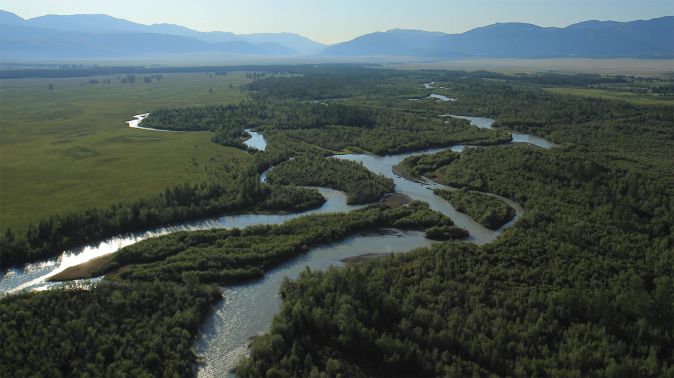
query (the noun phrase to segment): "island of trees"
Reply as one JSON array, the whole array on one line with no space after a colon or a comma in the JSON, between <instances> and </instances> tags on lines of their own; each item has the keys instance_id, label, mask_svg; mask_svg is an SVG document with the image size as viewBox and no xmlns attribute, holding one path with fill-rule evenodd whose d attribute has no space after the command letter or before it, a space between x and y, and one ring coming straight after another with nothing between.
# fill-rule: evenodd
<instances>
[{"instance_id":1,"label":"island of trees","mask_svg":"<svg viewBox=\"0 0 674 378\"><path fill-rule=\"evenodd\" d=\"M333 158L311 157L303 157L296 159L290 160L275 167L267 176L269 183L273 184L288 185L292 184L297 185L326 187L346 192L348 204L361 204L379 201L387 193L394 192L395 186L392 180L381 175L374 174L356 162Z\"/></svg>"},{"instance_id":2,"label":"island of trees","mask_svg":"<svg viewBox=\"0 0 674 378\"><path fill-rule=\"evenodd\" d=\"M466 214L485 227L494 230L496 230L513 219L516 213L512 207L497 198L483 194L466 190L451 190L435 189L434 193L450 202L455 209Z\"/></svg>"}]
</instances>

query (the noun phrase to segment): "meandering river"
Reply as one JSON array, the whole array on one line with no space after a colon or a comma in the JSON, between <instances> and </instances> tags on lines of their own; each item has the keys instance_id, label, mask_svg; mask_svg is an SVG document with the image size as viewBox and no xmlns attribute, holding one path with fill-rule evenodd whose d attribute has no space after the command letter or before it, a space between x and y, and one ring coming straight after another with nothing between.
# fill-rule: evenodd
<instances>
[{"instance_id":1,"label":"meandering river","mask_svg":"<svg viewBox=\"0 0 674 378\"><path fill-rule=\"evenodd\" d=\"M202 329L202 335L195 346L204 363L199 370L199 377L213 377L229 371L246 352L250 338L266 330L280 306L279 289L284 277L295 278L307 267L315 270L341 265L344 258L370 253L403 252L432 244L419 232L404 232L392 230L382 234L356 234L336 243L314 248L305 255L292 259L266 273L263 279L242 285L223 287L223 300L216 305ZM47 278L70 267L116 251L126 246L145 239L183 230L198 230L218 228L241 228L258 224L277 224L308 214L350 211L362 206L347 205L345 193L325 188L317 188L327 200L320 208L300 213L280 215L260 214L248 214L230 215L176 224L136 233L121 235L90 245L67 251L58 257L3 271L0 283L0 292L13 292L26 289L39 290L58 284L46 282ZM470 233L468 241L480 244L491 242L521 217L523 210L520 205L506 198L490 194L506 202L517 211L514 219L496 231L486 229L468 216L455 210L448 202L434 195L431 189L440 188L454 189L430 181L426 183L411 181L395 175L391 169L408 156L442 151L448 148L437 148L428 150L387 156L377 156L361 154L338 155L334 158L362 162L365 167L372 171L392 178L396 185L396 192L406 195L413 199L427 202L431 208L450 217L456 225L465 229ZM513 142L529 143L544 148L550 148L555 145L544 139L523 134L513 134ZM247 146L261 150L266 149L266 142L263 135L247 129L251 137L244 142ZM488 118L457 116L451 116L468 120L476 127L491 128L494 120ZM139 124L146 115L138 115L128 126L143 129ZM454 151L462 151L464 146L458 145L449 148Z\"/></svg>"}]
</instances>

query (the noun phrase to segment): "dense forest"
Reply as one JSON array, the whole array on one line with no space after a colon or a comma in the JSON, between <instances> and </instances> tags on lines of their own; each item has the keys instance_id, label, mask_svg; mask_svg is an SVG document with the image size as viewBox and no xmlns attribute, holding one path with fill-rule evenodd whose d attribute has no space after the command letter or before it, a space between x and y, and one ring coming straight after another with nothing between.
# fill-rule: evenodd
<instances>
[{"instance_id":1,"label":"dense forest","mask_svg":"<svg viewBox=\"0 0 674 378\"><path fill-rule=\"evenodd\" d=\"M191 346L203 319L220 295L218 288L203 283L235 283L258 278L268 269L314 246L338 240L353 232L384 227L422 230L437 225L452 226L451 219L429 209L426 203L413 202L404 207L390 208L384 205L375 205L349 213L306 216L276 226L254 226L242 229L181 232L143 241L123 249L115 255L110 264L102 268L102 272L116 271L101 282L85 289L69 288L11 296L0 300L0 376L157 376L180 377L193 375L196 358Z\"/></svg>"},{"instance_id":2,"label":"dense forest","mask_svg":"<svg viewBox=\"0 0 674 378\"><path fill-rule=\"evenodd\" d=\"M429 209L427 203L413 202L406 206L390 209L385 205L375 205L348 213L328 214L305 216L280 225L254 226L242 229L181 232L143 241L123 249L114 255L112 260L92 275L96 276L123 268L118 275L121 279L148 281L157 279L177 282L195 279L200 282L226 284L260 277L267 269L300 253L304 253L313 246L339 240L353 232L388 227L423 230L438 225L449 227L454 224L450 219Z\"/></svg>"},{"instance_id":3,"label":"dense forest","mask_svg":"<svg viewBox=\"0 0 674 378\"><path fill-rule=\"evenodd\" d=\"M305 271L297 280L285 282L281 289L283 305L267 333L252 340L250 355L235 369L240 376L533 376L674 376L674 154L674 114L668 106L648 106L550 93L543 88L557 86L578 87L629 82L631 78L590 75L510 75L482 72L400 71L349 66L303 66L286 70L292 77L258 79L247 86L252 99L234 107L160 111L153 122L178 122L167 128L184 129L195 118L194 129L212 130L215 143L235 145L241 141L243 126L261 129L269 142L266 152L251 152L253 162L227 184L181 185L134 207L132 203L46 221L21 237L7 231L0 239L3 264L34 259L43 251L130 225L165 222L203 212L307 209L323 202L318 192L277 183L331 186L367 203L390 191L390 182L358 166L324 156L346 151L386 154L461 143L487 146L511 141L510 130L545 136L561 146L550 151L518 143L406 158L398 168L406 177L427 177L468 191L453 191L448 198L477 220L488 212L505 221L510 210L471 190L494 193L521 203L526 212L493 243L479 246L453 240L467 235L450 220L419 202L393 209L379 204L349 213L302 217L281 225L177 233L127 246L95 273L107 276L89 290L73 289L14 295L0 300L0 375L96 376L117 375L193 376L196 359L190 347L205 312L220 297L213 284L223 285L260 278L272 267L306 251L358 231L386 227L423 230L429 238L448 241L408 253L358 262L323 272ZM447 114L495 117L497 130L477 129L460 120L438 117ZM457 101L412 100L432 93L454 97ZM269 185L259 183L259 173L272 166ZM431 91L421 84L436 81Z\"/></svg>"},{"instance_id":4,"label":"dense forest","mask_svg":"<svg viewBox=\"0 0 674 378\"><path fill-rule=\"evenodd\" d=\"M204 217L220 215L226 212L261 211L302 211L320 206L325 200L318 191L294 186L273 186L261 184L258 176L254 170L243 171L235 180L225 183L184 184L167 189L158 195L132 202L120 202L106 209L93 208L83 212L52 216L42 220L36 225L30 225L24 235L17 235L10 229L0 236L0 268L55 256L68 249L118 234L143 230L151 227Z\"/></svg>"},{"instance_id":5,"label":"dense forest","mask_svg":"<svg viewBox=\"0 0 674 378\"><path fill-rule=\"evenodd\" d=\"M439 103L435 101L386 101L392 106L426 114L453 114L490 117L496 119L495 128L507 129L541 136L561 145L573 156L581 155L609 167L638 170L646 168L653 173L658 174L674 183L671 168L674 164L674 127L674 115L671 106L654 106L636 105L625 102L554 94L528 83L539 81L529 76L520 76L512 80L490 80L454 77L449 73L438 73L436 86L447 89L433 89L433 93L439 93L458 98L458 101ZM380 106L380 101L363 99L357 102L363 106ZM568 75L570 82L575 82L572 75Z\"/></svg>"},{"instance_id":6,"label":"dense forest","mask_svg":"<svg viewBox=\"0 0 674 378\"><path fill-rule=\"evenodd\" d=\"M400 174L411 179L420 179L424 177L433 178L435 171L457 159L461 156L460 154L452 151L444 151L433 154L425 155L415 155L407 157L398 165L394 169Z\"/></svg>"},{"instance_id":7,"label":"dense forest","mask_svg":"<svg viewBox=\"0 0 674 378\"><path fill-rule=\"evenodd\" d=\"M381 175L374 174L356 162L332 158L314 157L303 157L285 162L275 167L270 172L266 178L270 184L314 186L326 187L346 192L348 204L361 204L379 201L384 195L395 190L395 186L392 180Z\"/></svg>"},{"instance_id":8,"label":"dense forest","mask_svg":"<svg viewBox=\"0 0 674 378\"><path fill-rule=\"evenodd\" d=\"M104 377L108 376L149 377L184 377L192 375L197 357L192 349L193 338L214 302L221 297L217 287L175 285L162 282L129 284L103 282L90 289L62 289L5 298L0 302L0 376L7 377L39 376L44 377Z\"/></svg>"},{"instance_id":9,"label":"dense forest","mask_svg":"<svg viewBox=\"0 0 674 378\"><path fill-rule=\"evenodd\" d=\"M449 243L384 262L374 262L326 273L312 272L283 288L285 303L269 334L253 342L251 358L239 366L238 374L252 377L269 370L290 376L313 370L352 376L377 374L390 375L609 375L626 376L671 375L674 315L672 278L674 262L674 192L657 177L606 167L585 158L558 151L545 151L525 145L506 148L470 149L437 173L447 184L494 192L517 200L527 209L523 219L494 243L478 248Z\"/></svg>"},{"instance_id":10,"label":"dense forest","mask_svg":"<svg viewBox=\"0 0 674 378\"><path fill-rule=\"evenodd\" d=\"M672 349L674 239L672 189L652 179L633 173L616 171L556 152L545 152L531 147L517 147L469 150L458 160L441 169L441 177L450 177L447 183L500 193L522 202L527 211L523 219L497 241L480 248L449 243L381 262L366 263L345 269L309 273L283 287L284 306L270 333L254 341L250 359L239 366L238 373L243 376L256 376L269 370L291 376L315 370L351 376L384 375L570 375L667 376L673 374Z\"/></svg>"},{"instance_id":11,"label":"dense forest","mask_svg":"<svg viewBox=\"0 0 674 378\"><path fill-rule=\"evenodd\" d=\"M294 105L287 105L288 118L267 125L261 129L270 137L297 143L311 144L335 152L345 151L368 152L380 155L384 155L437 147L443 147L463 143L478 145L487 145L498 144L510 141L511 137L505 132L475 128L460 120L443 120L435 116L431 117L387 108L362 107L357 104L341 105L331 103L327 105L319 104L306 104ZM338 117L332 117L334 122L318 122L314 119L334 113L342 115Z\"/></svg>"},{"instance_id":12,"label":"dense forest","mask_svg":"<svg viewBox=\"0 0 674 378\"><path fill-rule=\"evenodd\" d=\"M359 106L355 104L332 103L328 104L261 99L256 102L230 106L163 109L154 112L143 122L143 126L171 130L209 130L214 132L213 141L220 144L243 148L242 137L245 128L258 128L272 141L281 146L307 144L324 149L324 154L349 150L369 152L382 155L464 143L476 145L491 145L511 141L510 136L501 131L481 129L470 126L464 121L453 119L441 119L413 113Z\"/></svg>"},{"instance_id":13,"label":"dense forest","mask_svg":"<svg viewBox=\"0 0 674 378\"><path fill-rule=\"evenodd\" d=\"M255 127L261 122L255 117L260 112L254 104L243 103L238 105L159 109L153 112L142 122L142 126L157 129L179 131L216 131L212 141L216 143L246 149L243 143L244 129L248 127Z\"/></svg>"},{"instance_id":14,"label":"dense forest","mask_svg":"<svg viewBox=\"0 0 674 378\"><path fill-rule=\"evenodd\" d=\"M468 215L482 225L489 229L496 230L514 218L515 214L515 210L510 206L497 198L483 194L466 190L450 190L436 189L433 193L448 201L457 210Z\"/></svg>"},{"instance_id":15,"label":"dense forest","mask_svg":"<svg viewBox=\"0 0 674 378\"><path fill-rule=\"evenodd\" d=\"M671 376L674 372L673 350L674 296L673 282L674 250L673 134L674 115L667 106L638 106L620 102L549 94L523 79L501 81L472 78L435 77L447 94L460 100L448 103L382 100L417 112L490 116L497 119L497 126L546 136L561 144L561 148L548 151L524 145L466 150L459 156L444 154L407 160L410 174L431 176L449 185L500 194L521 203L526 211L522 219L493 243L480 247L453 243L441 244L409 254L322 272L306 272L296 281L286 283L281 291L285 302L269 333L254 340L250 358L238 365L239 376L328 374L350 376L387 375L391 376L545 375ZM378 100L353 98L364 106L374 106Z\"/></svg>"}]
</instances>

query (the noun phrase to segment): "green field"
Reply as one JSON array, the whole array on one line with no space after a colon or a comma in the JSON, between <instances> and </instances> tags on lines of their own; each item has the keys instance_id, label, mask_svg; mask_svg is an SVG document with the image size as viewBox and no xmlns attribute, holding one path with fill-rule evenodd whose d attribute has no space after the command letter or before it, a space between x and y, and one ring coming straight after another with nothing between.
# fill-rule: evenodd
<instances>
[{"instance_id":1,"label":"green field","mask_svg":"<svg viewBox=\"0 0 674 378\"><path fill-rule=\"evenodd\" d=\"M639 105L674 105L674 97L661 96L654 94L643 94L628 92L615 91L592 88L546 88L547 91L558 94L571 95L612 100L617 100L624 101Z\"/></svg>"},{"instance_id":2,"label":"green field","mask_svg":"<svg viewBox=\"0 0 674 378\"><path fill-rule=\"evenodd\" d=\"M152 111L161 107L177 107L241 102L245 97L239 86L248 82L243 74L210 75L202 74L163 74L162 80L144 83L141 76L132 84L123 84L118 76L87 78L1 80L0 88L0 229L11 228L20 231L29 223L50 215L96 207L105 207L117 202L151 195L173 184L208 180L223 174L223 168L236 166L250 158L244 151L212 144L210 132L182 133L166 133L131 129L124 123L136 114ZM89 84L90 78L102 81L109 77L111 84Z\"/></svg>"},{"instance_id":3,"label":"green field","mask_svg":"<svg viewBox=\"0 0 674 378\"><path fill-rule=\"evenodd\" d=\"M392 68L414 69L464 70L468 71L485 70L494 72L513 73L538 73L542 72L571 74L575 73L613 75L656 76L672 75L674 59L603 59L581 58L548 58L546 59L462 59L432 62L420 62L392 63L388 65Z\"/></svg>"}]
</instances>

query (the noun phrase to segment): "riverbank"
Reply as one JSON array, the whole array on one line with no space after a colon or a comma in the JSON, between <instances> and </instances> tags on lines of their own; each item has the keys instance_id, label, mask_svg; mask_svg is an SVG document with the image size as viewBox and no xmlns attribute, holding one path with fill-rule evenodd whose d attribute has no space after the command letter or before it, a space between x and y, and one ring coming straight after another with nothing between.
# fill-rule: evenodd
<instances>
[{"instance_id":1,"label":"riverbank","mask_svg":"<svg viewBox=\"0 0 674 378\"><path fill-rule=\"evenodd\" d=\"M386 256L390 256L393 254L389 253L366 253L361 255L350 257L345 258L340 260L342 262L346 264L356 264L361 262L370 261L376 259L382 258Z\"/></svg>"},{"instance_id":2,"label":"riverbank","mask_svg":"<svg viewBox=\"0 0 674 378\"><path fill-rule=\"evenodd\" d=\"M381 202L388 206L388 207L393 208L404 206L412 201L411 197L407 195L399 193L390 193L385 195Z\"/></svg>"},{"instance_id":3,"label":"riverbank","mask_svg":"<svg viewBox=\"0 0 674 378\"><path fill-rule=\"evenodd\" d=\"M402 165L403 164L397 164L392 167L392 173L406 180L419 183L422 184L426 184L426 183L422 178L412 174L407 171Z\"/></svg>"},{"instance_id":4,"label":"riverbank","mask_svg":"<svg viewBox=\"0 0 674 378\"><path fill-rule=\"evenodd\" d=\"M81 264L70 267L61 272L54 275L46 279L47 282L55 282L68 281L93 277L94 273L107 264L114 258L114 254L110 254L104 256L98 257Z\"/></svg>"}]
</instances>

